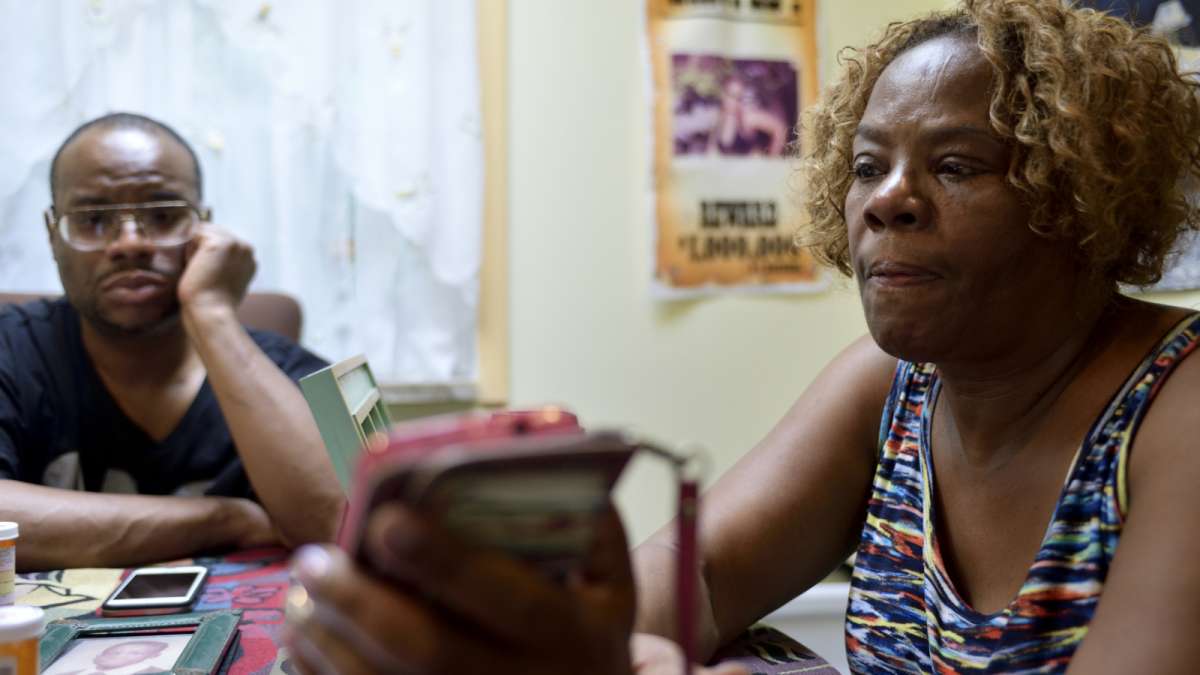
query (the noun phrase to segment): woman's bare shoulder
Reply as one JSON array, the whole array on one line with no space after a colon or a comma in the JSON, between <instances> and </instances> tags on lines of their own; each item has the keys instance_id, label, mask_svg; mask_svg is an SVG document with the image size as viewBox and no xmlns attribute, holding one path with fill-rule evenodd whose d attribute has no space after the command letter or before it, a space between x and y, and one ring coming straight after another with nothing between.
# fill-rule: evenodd
<instances>
[{"instance_id":1,"label":"woman's bare shoulder","mask_svg":"<svg viewBox=\"0 0 1200 675\"><path fill-rule=\"evenodd\" d=\"M1196 403L1200 398L1200 349L1195 349L1175 362L1175 368L1160 386L1136 434L1128 460L1128 512L1121 530L1120 544L1110 565L1098 611L1088 627L1088 636L1072 661L1072 672L1128 672L1135 661L1142 672L1194 672L1194 628L1200 620L1200 606L1192 600L1200 594L1200 569L1193 563L1200 554L1200 540L1189 534L1200 527L1200 495L1195 488L1200 479L1200 454L1195 451L1196 439L1200 437L1200 415L1196 415ZM1187 319L1188 311L1153 309L1152 315L1174 326ZM1170 331L1160 331L1158 343Z\"/></svg>"},{"instance_id":2,"label":"woman's bare shoulder","mask_svg":"<svg viewBox=\"0 0 1200 675\"><path fill-rule=\"evenodd\" d=\"M1155 476L1172 472L1179 462L1194 462L1200 467L1200 454L1193 452L1196 437L1200 437L1200 416L1195 413L1200 396L1200 349L1194 344L1175 353L1176 361L1164 380L1157 385L1157 392L1141 423L1131 452L1130 469L1131 490L1142 483L1155 481ZM1172 335L1172 329L1192 323L1199 315L1194 310L1147 303L1143 303L1147 315L1146 328L1156 335L1154 349L1159 349L1167 338L1188 340L1184 334Z\"/></svg>"},{"instance_id":3,"label":"woman's bare shoulder","mask_svg":"<svg viewBox=\"0 0 1200 675\"><path fill-rule=\"evenodd\" d=\"M791 408L779 425L785 427L793 422L813 427L813 411L822 411L821 416L837 410L844 423L849 422L872 433L877 427L897 369L898 359L884 352L869 335L864 335L845 348L829 362ZM839 432L843 434L848 430L844 428Z\"/></svg>"},{"instance_id":4,"label":"woman's bare shoulder","mask_svg":"<svg viewBox=\"0 0 1200 675\"><path fill-rule=\"evenodd\" d=\"M1124 329L1124 334L1134 339L1146 340L1156 343L1188 317L1196 314L1198 310L1140 299L1121 296L1116 304L1114 319Z\"/></svg>"}]
</instances>

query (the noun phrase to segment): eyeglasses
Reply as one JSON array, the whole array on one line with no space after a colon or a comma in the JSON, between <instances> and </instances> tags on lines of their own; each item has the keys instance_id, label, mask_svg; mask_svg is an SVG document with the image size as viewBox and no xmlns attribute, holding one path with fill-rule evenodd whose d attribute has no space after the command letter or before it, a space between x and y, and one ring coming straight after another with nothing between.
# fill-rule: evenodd
<instances>
[{"instance_id":1,"label":"eyeglasses","mask_svg":"<svg viewBox=\"0 0 1200 675\"><path fill-rule=\"evenodd\" d=\"M53 206L47 212L48 220L57 223L58 233L67 244L80 251L93 251L102 249L118 238L123 229L125 220L130 219L135 223L138 233L152 244L165 247L182 245L191 240L196 224L209 219L209 211L182 200L129 204L120 204L72 209L57 215Z\"/></svg>"}]
</instances>

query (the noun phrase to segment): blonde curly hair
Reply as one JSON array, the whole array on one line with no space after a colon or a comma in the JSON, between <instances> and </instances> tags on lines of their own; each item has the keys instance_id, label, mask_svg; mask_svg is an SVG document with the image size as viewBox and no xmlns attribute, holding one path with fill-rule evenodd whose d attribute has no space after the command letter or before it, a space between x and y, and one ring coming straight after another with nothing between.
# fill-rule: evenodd
<instances>
[{"instance_id":1,"label":"blonde curly hair","mask_svg":"<svg viewBox=\"0 0 1200 675\"><path fill-rule=\"evenodd\" d=\"M845 49L839 56L844 76L806 116L806 151L801 169L805 184L804 203L810 223L799 236L817 258L848 275L852 274L843 204L852 181L851 144L877 78L899 54L936 37L959 35L974 39L992 67L994 78L989 114L992 130L1013 145L1013 154L1007 177L1031 206L1030 228L1045 237L1075 242L1085 268L1109 281L1138 285L1155 283L1179 234L1200 227L1200 212L1185 196L1200 185L1200 102L1197 82L1179 73L1169 43L1124 21L1093 10L1065 7L1060 0L965 0L961 9L887 26L880 40L863 49Z\"/></svg>"}]
</instances>

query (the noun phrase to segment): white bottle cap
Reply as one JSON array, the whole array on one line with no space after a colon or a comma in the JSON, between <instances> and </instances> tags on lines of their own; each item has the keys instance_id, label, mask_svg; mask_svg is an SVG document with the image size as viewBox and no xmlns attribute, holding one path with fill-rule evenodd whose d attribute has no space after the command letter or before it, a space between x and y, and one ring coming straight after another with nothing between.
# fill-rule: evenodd
<instances>
[{"instance_id":1,"label":"white bottle cap","mask_svg":"<svg viewBox=\"0 0 1200 675\"><path fill-rule=\"evenodd\" d=\"M41 608L21 605L0 607L0 643L8 643L37 638L42 634L44 621L44 613Z\"/></svg>"},{"instance_id":2,"label":"white bottle cap","mask_svg":"<svg viewBox=\"0 0 1200 675\"><path fill-rule=\"evenodd\" d=\"M18 524L14 522L0 521L0 540L5 540L18 538Z\"/></svg>"}]
</instances>

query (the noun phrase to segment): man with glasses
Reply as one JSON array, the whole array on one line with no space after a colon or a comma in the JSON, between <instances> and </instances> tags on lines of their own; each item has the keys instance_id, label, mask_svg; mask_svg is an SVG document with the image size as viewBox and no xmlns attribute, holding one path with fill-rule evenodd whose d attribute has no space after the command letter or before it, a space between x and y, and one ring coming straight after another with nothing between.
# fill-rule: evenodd
<instances>
[{"instance_id":1,"label":"man with glasses","mask_svg":"<svg viewBox=\"0 0 1200 675\"><path fill-rule=\"evenodd\" d=\"M185 556L202 550L281 543L289 545L332 538L343 499L315 425L294 380L324 365L324 361L277 335L245 330L234 314L256 269L251 246L212 224L202 201L200 164L190 146L169 127L143 116L117 113L88 122L73 133L58 150L50 169L52 202L44 219L66 297L12 308L0 313L0 519L22 524L20 565L23 569L126 565Z\"/></svg>"}]
</instances>

